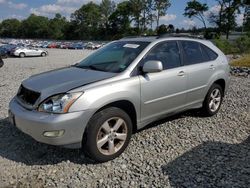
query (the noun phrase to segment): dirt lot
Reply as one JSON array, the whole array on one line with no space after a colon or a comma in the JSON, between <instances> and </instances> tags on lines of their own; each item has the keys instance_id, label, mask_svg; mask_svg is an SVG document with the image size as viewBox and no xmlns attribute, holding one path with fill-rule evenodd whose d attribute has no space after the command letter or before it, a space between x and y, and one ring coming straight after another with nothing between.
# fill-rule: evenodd
<instances>
[{"instance_id":1,"label":"dirt lot","mask_svg":"<svg viewBox=\"0 0 250 188\"><path fill-rule=\"evenodd\" d=\"M216 116L208 118L200 117L198 111L191 111L151 124L145 129L133 135L130 145L120 157L112 161L101 164L94 164L86 158L81 150L71 150L38 143L9 124L7 117L8 103L15 94L21 82L31 75L72 64L92 52L81 50L56 50L49 50L49 56L44 58L40 57L32 58L10 58L5 61L5 66L0 69L0 187L248 187L250 183L250 120L249 113L250 95L250 78L232 77L230 88L220 111Z\"/></svg>"}]
</instances>

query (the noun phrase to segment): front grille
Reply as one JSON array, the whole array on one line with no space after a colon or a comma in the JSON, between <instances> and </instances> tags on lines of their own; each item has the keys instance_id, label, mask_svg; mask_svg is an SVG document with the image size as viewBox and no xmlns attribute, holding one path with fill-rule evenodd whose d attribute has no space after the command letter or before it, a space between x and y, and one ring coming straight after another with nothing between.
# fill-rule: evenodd
<instances>
[{"instance_id":1,"label":"front grille","mask_svg":"<svg viewBox=\"0 0 250 188\"><path fill-rule=\"evenodd\" d=\"M40 93L38 92L33 91L26 88L22 85L21 85L19 90L17 94L17 97L23 102L29 105L34 105L37 100L40 96Z\"/></svg>"}]
</instances>

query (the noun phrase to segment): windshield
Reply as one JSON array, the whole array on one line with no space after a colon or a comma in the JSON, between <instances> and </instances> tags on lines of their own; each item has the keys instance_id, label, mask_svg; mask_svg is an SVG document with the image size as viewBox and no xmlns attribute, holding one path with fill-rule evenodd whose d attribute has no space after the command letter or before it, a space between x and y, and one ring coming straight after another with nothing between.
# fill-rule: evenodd
<instances>
[{"instance_id":1,"label":"windshield","mask_svg":"<svg viewBox=\"0 0 250 188\"><path fill-rule=\"evenodd\" d=\"M124 71L133 61L142 51L149 43L149 42L122 41L118 41L109 44L103 47L103 48L92 54L88 57L76 65L76 67L90 69L107 72L111 72L118 73Z\"/></svg>"}]
</instances>

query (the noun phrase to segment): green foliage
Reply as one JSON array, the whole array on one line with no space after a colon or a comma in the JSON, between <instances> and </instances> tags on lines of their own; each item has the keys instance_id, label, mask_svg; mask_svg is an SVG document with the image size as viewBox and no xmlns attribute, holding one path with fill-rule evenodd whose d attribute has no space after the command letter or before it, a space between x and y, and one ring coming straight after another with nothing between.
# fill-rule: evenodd
<instances>
[{"instance_id":1,"label":"green foliage","mask_svg":"<svg viewBox=\"0 0 250 188\"><path fill-rule=\"evenodd\" d=\"M4 37L12 37L19 36L19 32L21 24L21 22L19 20L15 19L7 19L3 21L0 26L0 35Z\"/></svg>"},{"instance_id":2,"label":"green foliage","mask_svg":"<svg viewBox=\"0 0 250 188\"><path fill-rule=\"evenodd\" d=\"M155 0L154 7L155 11L157 12L156 16L157 24L157 29L159 26L159 21L160 17L165 15L167 10L171 5L170 0Z\"/></svg>"},{"instance_id":3,"label":"green foliage","mask_svg":"<svg viewBox=\"0 0 250 188\"><path fill-rule=\"evenodd\" d=\"M56 14L54 18L50 19L46 17L32 14L26 19L22 21L15 19L8 19L0 23L0 37L25 38L72 39L97 40L105 40L116 39L128 35L138 35L148 33L154 33L153 28L153 22L156 21L158 26L160 17L165 15L168 7L170 6L170 0L126 0L116 4L116 1L108 0L102 0L100 4L97 4L92 1L83 5L71 15L71 19L69 22L59 14ZM132 26L133 23L135 27Z\"/></svg>"},{"instance_id":4,"label":"green foliage","mask_svg":"<svg viewBox=\"0 0 250 188\"><path fill-rule=\"evenodd\" d=\"M248 31L250 31L250 1L249 0L245 0L244 2L245 10L244 17L244 21L243 25L245 30Z\"/></svg>"},{"instance_id":5,"label":"green foliage","mask_svg":"<svg viewBox=\"0 0 250 188\"><path fill-rule=\"evenodd\" d=\"M232 54L234 52L233 47L233 46L228 40L224 39L215 39L214 42L217 47L226 54Z\"/></svg>"},{"instance_id":6,"label":"green foliage","mask_svg":"<svg viewBox=\"0 0 250 188\"><path fill-rule=\"evenodd\" d=\"M28 36L28 38L49 38L49 19L46 17L41 16L37 16L33 14L31 14L27 19L22 22L21 30L22 32L22 36Z\"/></svg>"},{"instance_id":7,"label":"green foliage","mask_svg":"<svg viewBox=\"0 0 250 188\"><path fill-rule=\"evenodd\" d=\"M211 14L209 19L210 23L215 24L218 28L217 32L218 32L219 36L222 32L226 33L226 37L228 40L230 31L236 27L237 26L236 19L236 14L239 13L240 13L240 9L242 5L242 1L240 0L217 0L219 9L218 14Z\"/></svg>"},{"instance_id":8,"label":"green foliage","mask_svg":"<svg viewBox=\"0 0 250 188\"><path fill-rule=\"evenodd\" d=\"M230 42L226 39L215 39L214 41L216 46L222 50L225 54L235 54L235 53L239 54L249 53L250 51L250 33L239 38L232 42Z\"/></svg>"},{"instance_id":9,"label":"green foliage","mask_svg":"<svg viewBox=\"0 0 250 188\"><path fill-rule=\"evenodd\" d=\"M162 26L161 24L157 30L157 35L162 35L168 33L168 28L166 27L167 26L163 24Z\"/></svg>"},{"instance_id":10,"label":"green foliage","mask_svg":"<svg viewBox=\"0 0 250 188\"><path fill-rule=\"evenodd\" d=\"M250 36L248 35L244 35L246 36L243 36L239 38L235 41L235 46L238 50L239 53L249 53L250 51Z\"/></svg>"},{"instance_id":11,"label":"green foliage","mask_svg":"<svg viewBox=\"0 0 250 188\"><path fill-rule=\"evenodd\" d=\"M111 26L111 29L110 33L111 33L113 37L111 38L116 39L123 37L123 36L131 34L131 27L130 29L131 22L132 20L130 19L131 11L131 5L128 1L124 1L124 2L119 3L115 11L111 14L109 18Z\"/></svg>"},{"instance_id":12,"label":"green foliage","mask_svg":"<svg viewBox=\"0 0 250 188\"><path fill-rule=\"evenodd\" d=\"M124 36L133 35L149 34L173 32L176 30L173 25L158 27L160 17L166 15L167 10L171 5L170 0L126 0L116 4L117 1L109 0L102 0L100 4L97 4L92 1L82 6L71 15L71 20L67 21L65 17L63 17L59 14L56 14L54 18L50 19L46 17L32 14L26 19L22 21L15 19L9 19L3 20L0 24L0 37L25 38L38 38L57 39L106 40L110 40L120 38ZM230 30L235 27L235 16L238 11L245 8L240 9L242 0L216 0L217 3L223 7L219 12L219 16L214 16L214 20L218 28L218 38L221 32L225 32L228 36ZM204 12L208 10L207 4L203 4L198 1L189 0L184 15L190 18L196 18L202 21L205 28L206 26ZM203 31L203 28L197 28L188 30L182 29L178 29L177 32L188 32L198 34ZM206 28L205 37L211 38L210 34L215 32L213 28L212 32L210 28ZM237 44L239 50L243 49L240 44ZM156 30L152 29L156 22ZM247 5L248 0L243 1Z\"/></svg>"},{"instance_id":13,"label":"green foliage","mask_svg":"<svg viewBox=\"0 0 250 188\"><path fill-rule=\"evenodd\" d=\"M206 28L206 24L205 19L204 12L208 11L208 7L206 3L203 4L198 1L190 1L188 2L187 3L187 7L186 5L185 11L183 15L189 17L189 18L193 18L193 17L198 19L199 20L203 23L205 28Z\"/></svg>"},{"instance_id":14,"label":"green foliage","mask_svg":"<svg viewBox=\"0 0 250 188\"><path fill-rule=\"evenodd\" d=\"M65 38L64 31L65 33L65 28L68 23L66 20L66 18L61 16L61 15L57 13L54 18L49 21L49 38L58 39L63 39Z\"/></svg>"},{"instance_id":15,"label":"green foliage","mask_svg":"<svg viewBox=\"0 0 250 188\"><path fill-rule=\"evenodd\" d=\"M100 6L96 4L91 1L87 4L84 5L79 9L74 12L71 17L72 21L76 27L74 31L78 36L78 38L87 39L95 39L91 37L93 36L97 36L98 34L98 28L100 25L101 15Z\"/></svg>"}]
</instances>

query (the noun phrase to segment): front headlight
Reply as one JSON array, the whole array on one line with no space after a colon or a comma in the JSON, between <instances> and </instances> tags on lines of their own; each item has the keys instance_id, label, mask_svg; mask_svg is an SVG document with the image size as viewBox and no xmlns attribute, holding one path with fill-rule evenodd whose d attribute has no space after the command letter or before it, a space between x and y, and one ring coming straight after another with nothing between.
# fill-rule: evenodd
<instances>
[{"instance_id":1,"label":"front headlight","mask_svg":"<svg viewBox=\"0 0 250 188\"><path fill-rule=\"evenodd\" d=\"M42 103L39 106L38 111L42 112L53 113L67 113L72 104L82 95L82 92L78 92L80 93L71 93L61 94L54 96L51 97L47 99Z\"/></svg>"}]
</instances>

